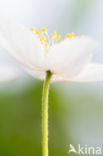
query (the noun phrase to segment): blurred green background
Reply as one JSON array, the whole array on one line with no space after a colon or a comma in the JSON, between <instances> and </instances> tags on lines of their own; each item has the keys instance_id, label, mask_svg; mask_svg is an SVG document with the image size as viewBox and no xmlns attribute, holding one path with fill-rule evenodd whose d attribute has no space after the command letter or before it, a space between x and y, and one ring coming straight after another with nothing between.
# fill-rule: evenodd
<instances>
[{"instance_id":1,"label":"blurred green background","mask_svg":"<svg viewBox=\"0 0 103 156\"><path fill-rule=\"evenodd\" d=\"M68 156L69 144L71 143L76 147L78 144L92 146L103 146L103 83L85 83L87 84L79 83L55 83L50 86L49 107L49 156ZM41 104L42 100L42 90L43 82L35 79L23 72L23 76L14 82L4 84L0 84L0 156L42 156L42 150L41 117L41 112L42 108ZM0 0L0 6L1 12L8 15L15 19L19 22L29 27L33 25L39 28L45 26L51 34L54 29L63 36L68 32L76 32L76 34L85 34L93 36L101 42L101 47L97 51L92 61L103 63L103 54L102 50L103 32L102 28L103 28L103 0L66 0L62 1L58 0L42 0L24 0L16 0L4 1ZM0 48L0 60L12 62L12 58L6 54L7 53Z\"/></svg>"}]
</instances>

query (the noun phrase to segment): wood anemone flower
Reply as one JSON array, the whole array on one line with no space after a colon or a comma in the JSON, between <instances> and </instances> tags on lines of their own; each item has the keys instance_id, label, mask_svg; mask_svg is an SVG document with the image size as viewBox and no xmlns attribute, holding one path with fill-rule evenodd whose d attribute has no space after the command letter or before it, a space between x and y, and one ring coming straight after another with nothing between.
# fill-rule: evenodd
<instances>
[{"instance_id":1,"label":"wood anemone flower","mask_svg":"<svg viewBox=\"0 0 103 156\"><path fill-rule=\"evenodd\" d=\"M31 28L31 30L21 25L14 23L14 22L3 17L1 17L0 20L0 47L1 47L7 50L12 56L16 58L16 60L20 62L29 73L35 77L42 79L44 79L46 71L50 71L52 74L51 82L73 81L77 81L81 82L86 81L102 81L103 79L103 66L99 64L92 63L91 60L96 48L98 47L98 42L95 40L89 37L83 36L75 36L74 33L68 34L66 36L63 40L61 40L61 36L59 35L55 32L51 35L51 40L45 28L41 28L41 35L38 30L35 30L35 28Z\"/></svg>"},{"instance_id":2,"label":"wood anemone flower","mask_svg":"<svg viewBox=\"0 0 103 156\"><path fill-rule=\"evenodd\" d=\"M58 35L56 31L54 31L50 38L50 36L45 28L41 28L41 32L40 32L33 27L30 30L23 26L15 23L5 18L1 17L0 20L0 47L1 47L8 51L17 61L21 63L28 72L35 77L42 79L45 79L44 84L43 90L42 105L42 138L43 152L43 156L48 156L48 102L49 86L50 82L58 82L69 81L67 82L74 81L78 82L99 81L103 81L103 65L92 63L91 60L95 50L98 46L98 42L95 40L89 37L85 36L75 36L74 33L67 34L65 38L62 41L60 35Z\"/></svg>"}]
</instances>

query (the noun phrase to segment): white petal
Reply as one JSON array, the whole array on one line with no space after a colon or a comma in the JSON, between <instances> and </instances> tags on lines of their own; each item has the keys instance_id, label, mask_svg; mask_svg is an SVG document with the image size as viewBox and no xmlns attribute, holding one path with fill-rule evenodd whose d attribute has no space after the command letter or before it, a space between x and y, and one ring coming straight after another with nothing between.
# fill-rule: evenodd
<instances>
[{"instance_id":1,"label":"white petal","mask_svg":"<svg viewBox=\"0 0 103 156\"><path fill-rule=\"evenodd\" d=\"M83 39L79 37L75 37L68 40L62 41L62 42L55 45L51 47L51 48L48 52L46 56L45 56L42 64L42 68L37 71L35 70L34 72L33 70L29 71L32 75L42 79L46 78L45 77L45 71L49 70L53 73L52 80L50 81L54 82L58 82L73 81L73 78L79 74L88 63L91 59L93 55L96 48L98 47L99 43L95 40L92 39L88 37L83 38Z\"/></svg>"},{"instance_id":2,"label":"white petal","mask_svg":"<svg viewBox=\"0 0 103 156\"><path fill-rule=\"evenodd\" d=\"M99 81L103 81L103 65L95 63L89 63L78 76L73 79L73 81L84 82L91 82L94 81L92 82Z\"/></svg>"},{"instance_id":3,"label":"white petal","mask_svg":"<svg viewBox=\"0 0 103 156\"><path fill-rule=\"evenodd\" d=\"M30 30L26 28L21 25L15 23L10 20L7 19L3 17L0 17L0 46L9 51L9 53L13 56L19 61L23 64L28 68L34 69L39 67L37 66L40 66L43 54L43 48L42 48L40 43L36 36Z\"/></svg>"},{"instance_id":4,"label":"white petal","mask_svg":"<svg viewBox=\"0 0 103 156\"><path fill-rule=\"evenodd\" d=\"M20 73L19 69L15 66L10 64L0 64L0 83L13 80L17 78L18 76L19 78Z\"/></svg>"},{"instance_id":5,"label":"white petal","mask_svg":"<svg viewBox=\"0 0 103 156\"><path fill-rule=\"evenodd\" d=\"M71 79L73 77L79 73L84 67L88 62L93 54L93 53L97 47L98 46L98 42L88 37L82 38L78 37L74 37L63 41L60 43L53 45L46 56L44 60L43 66L44 70L50 70L55 74L60 75L60 77L66 76L66 77Z\"/></svg>"}]
</instances>

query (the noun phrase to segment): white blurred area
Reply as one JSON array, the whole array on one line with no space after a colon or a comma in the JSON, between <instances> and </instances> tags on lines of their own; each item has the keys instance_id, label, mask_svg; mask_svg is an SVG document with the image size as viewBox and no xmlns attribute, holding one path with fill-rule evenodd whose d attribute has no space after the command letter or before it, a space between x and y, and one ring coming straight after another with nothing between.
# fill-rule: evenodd
<instances>
[{"instance_id":1,"label":"white blurred area","mask_svg":"<svg viewBox=\"0 0 103 156\"><path fill-rule=\"evenodd\" d=\"M80 34L89 35L100 41L101 44L100 47L95 55L94 60L98 62L103 63L103 19L103 7L102 9L103 4L103 0L85 0L87 1L79 0L62 0L64 1L56 0L19 0L0 0L0 13L4 14L4 16L11 18L17 22L23 24L29 28L33 26L39 29L42 27L46 27L49 33L51 33L55 30L59 33L64 37L65 34L69 32L74 31L76 35L82 35ZM6 63L16 63L14 59L10 56L2 49L0 49L0 61Z\"/></svg>"}]
</instances>

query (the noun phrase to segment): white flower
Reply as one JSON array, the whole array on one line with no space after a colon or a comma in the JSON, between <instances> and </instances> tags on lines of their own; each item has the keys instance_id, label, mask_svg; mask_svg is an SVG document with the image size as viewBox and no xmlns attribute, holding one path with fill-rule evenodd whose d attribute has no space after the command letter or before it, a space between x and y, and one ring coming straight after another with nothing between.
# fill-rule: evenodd
<instances>
[{"instance_id":1,"label":"white flower","mask_svg":"<svg viewBox=\"0 0 103 156\"><path fill-rule=\"evenodd\" d=\"M0 46L6 49L10 54L16 58L16 60L23 64L24 68L31 74L35 77L42 79L44 79L46 71L50 70L53 75L51 81L55 82L56 81L102 81L103 79L103 66L98 64L94 64L90 62L95 50L98 46L98 42L88 37L79 36L77 37L74 36L74 33L69 34L68 33L66 37L63 41L59 41L61 37L55 32L52 35L51 41L49 38L47 32L45 28L41 29L41 33L42 35L39 39L39 31L33 29L35 28L31 28L32 31L31 31L23 26L18 24L16 24L5 18L0 18Z\"/></svg>"},{"instance_id":2,"label":"white flower","mask_svg":"<svg viewBox=\"0 0 103 156\"><path fill-rule=\"evenodd\" d=\"M14 80L18 77L19 77L20 73L18 68L17 67L17 66L12 65L14 64L7 63L9 64L5 63L7 64L1 63L0 64L0 83L6 82Z\"/></svg>"}]
</instances>

